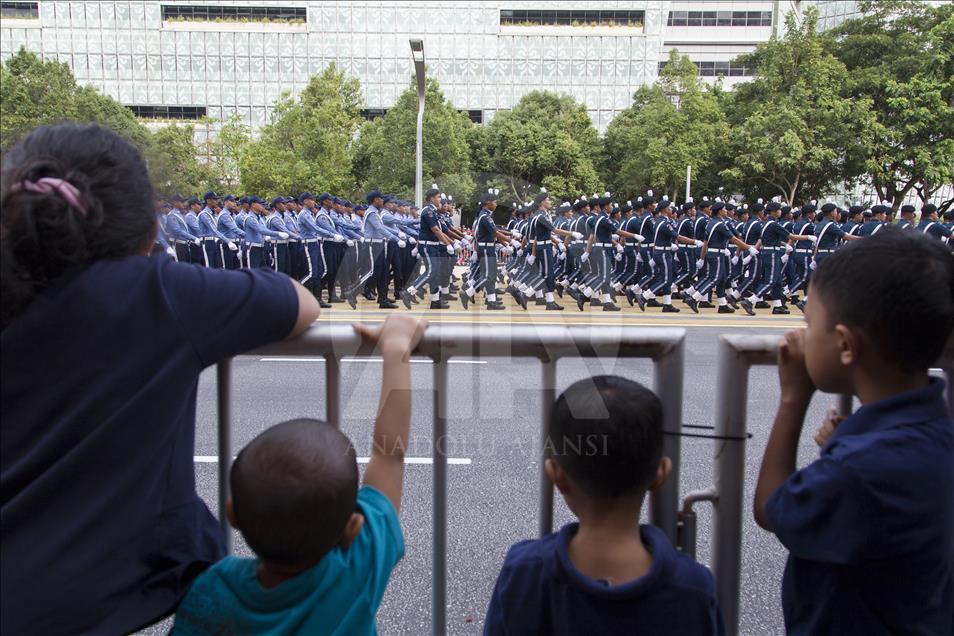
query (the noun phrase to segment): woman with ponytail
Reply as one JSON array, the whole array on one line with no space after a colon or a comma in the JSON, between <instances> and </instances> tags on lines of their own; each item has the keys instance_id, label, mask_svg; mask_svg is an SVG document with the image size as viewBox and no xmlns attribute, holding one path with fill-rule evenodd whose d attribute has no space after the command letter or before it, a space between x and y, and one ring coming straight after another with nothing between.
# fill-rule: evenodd
<instances>
[{"instance_id":1,"label":"woman with ponytail","mask_svg":"<svg viewBox=\"0 0 954 636\"><path fill-rule=\"evenodd\" d=\"M0 291L2 295L2 417L0 421L0 588L0 631L4 634L119 634L134 631L171 613L195 576L223 555L220 527L196 493L193 463L197 383L201 370L224 358L300 333L318 317L317 300L296 282L268 270L213 270L176 262L164 254L149 257L158 228L145 161L131 144L105 128L68 124L35 129L5 154L0 182Z\"/></svg>"}]
</instances>

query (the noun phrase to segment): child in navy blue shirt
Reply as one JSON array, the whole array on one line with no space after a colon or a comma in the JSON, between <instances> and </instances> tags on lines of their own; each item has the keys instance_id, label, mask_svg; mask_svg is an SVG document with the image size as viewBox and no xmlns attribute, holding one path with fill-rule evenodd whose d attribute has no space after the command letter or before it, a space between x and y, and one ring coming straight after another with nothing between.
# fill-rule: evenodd
<instances>
[{"instance_id":1,"label":"child in navy blue shirt","mask_svg":"<svg viewBox=\"0 0 954 636\"><path fill-rule=\"evenodd\" d=\"M173 634L314 634L375 635L375 617L391 572L404 553L404 541L398 517L403 485L404 456L410 425L410 356L427 324L408 316L390 315L381 328L354 327L365 339L378 345L384 360L381 394L370 460L360 489L355 450L348 438L336 426L314 420L293 420L276 425L262 433L240 452L230 472L231 499L225 503L229 522L240 531L257 558L228 557L199 576L177 611Z\"/></svg>"},{"instance_id":2,"label":"child in navy blue shirt","mask_svg":"<svg viewBox=\"0 0 954 636\"><path fill-rule=\"evenodd\" d=\"M599 376L574 383L556 400L549 429L545 470L579 520L544 538L517 543L509 550L491 598L484 629L484 634L722 634L723 627L710 572L687 556L677 552L658 528L638 523L645 494L661 485L672 468L669 458L663 456L662 404L652 392L635 382L612 376Z\"/></svg>"},{"instance_id":3,"label":"child in navy blue shirt","mask_svg":"<svg viewBox=\"0 0 954 636\"><path fill-rule=\"evenodd\" d=\"M789 634L952 634L954 630L954 425L943 396L944 382L927 374L950 339L954 322L954 258L944 246L917 233L887 227L876 234L848 245L824 261L814 273L805 314L807 328L787 333L778 351L781 400L764 457L755 495L754 510L757 523L775 534L790 552L782 583L782 602L786 628ZM819 459L796 471L796 452L806 410L815 390L856 395L863 406L845 420L829 417L816 439L824 444Z\"/></svg>"}]
</instances>

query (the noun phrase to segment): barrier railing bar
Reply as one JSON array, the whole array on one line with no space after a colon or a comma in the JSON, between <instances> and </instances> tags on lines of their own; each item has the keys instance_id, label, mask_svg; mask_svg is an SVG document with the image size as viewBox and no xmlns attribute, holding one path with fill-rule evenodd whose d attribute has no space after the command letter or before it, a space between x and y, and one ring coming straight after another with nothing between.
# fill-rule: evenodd
<instances>
[{"instance_id":1,"label":"barrier railing bar","mask_svg":"<svg viewBox=\"0 0 954 636\"><path fill-rule=\"evenodd\" d=\"M672 471L668 479L650 496L650 521L664 531L674 546L678 545L677 529L678 525L680 483L681 446L683 387L684 363L684 345L681 339L677 344L654 357L654 391L664 406L664 431L672 433L664 436L663 454L672 460Z\"/></svg>"},{"instance_id":2,"label":"barrier railing bar","mask_svg":"<svg viewBox=\"0 0 954 636\"><path fill-rule=\"evenodd\" d=\"M446 569L447 539L447 452L446 442L448 405L448 364L445 358L435 359L433 372L434 382L434 418L432 438L433 458L432 563L432 633L436 636L443 636L446 632Z\"/></svg>"},{"instance_id":3,"label":"barrier railing bar","mask_svg":"<svg viewBox=\"0 0 954 636\"><path fill-rule=\"evenodd\" d=\"M326 421L339 428L341 424L340 399L340 362L339 358L331 354L325 355L326 383Z\"/></svg>"},{"instance_id":4,"label":"barrier railing bar","mask_svg":"<svg viewBox=\"0 0 954 636\"><path fill-rule=\"evenodd\" d=\"M552 532L553 526L553 485L545 472L545 461L548 457L547 448L548 428L554 402L556 398L556 360L544 360L542 364L542 379L541 438L542 450L540 458L540 491L539 534L542 538Z\"/></svg>"},{"instance_id":5,"label":"barrier railing bar","mask_svg":"<svg viewBox=\"0 0 954 636\"><path fill-rule=\"evenodd\" d=\"M228 358L220 362L217 366L217 404L218 426L217 436L218 458L218 509L224 545L227 553L232 553L232 533L225 514L225 504L229 496L229 473L232 456L231 442L231 377L232 359Z\"/></svg>"},{"instance_id":6,"label":"barrier railing bar","mask_svg":"<svg viewBox=\"0 0 954 636\"><path fill-rule=\"evenodd\" d=\"M673 328L622 327L618 329L549 325L515 325L503 330L497 325L435 325L426 331L414 355L430 358L434 363L433 498L432 631L438 636L446 633L447 481L446 434L447 430L448 362L452 357L532 357L543 361L543 391L542 428L544 439L556 391L556 363L559 358L651 358L654 362L655 389L664 406L666 431L681 431L684 344L685 330ZM347 325L314 326L295 339L274 343L243 355L257 356L324 357L326 362L326 419L340 427L340 362L342 357L374 355L374 351ZM231 460L231 363L231 359L218 363L219 512L228 551L231 552L231 535L224 511ZM679 438L667 435L665 451L674 461L674 470L663 492L653 494L651 521L663 529L675 546L679 487L678 480ZM540 531L552 531L553 502L552 486L544 473L541 478Z\"/></svg>"}]
</instances>

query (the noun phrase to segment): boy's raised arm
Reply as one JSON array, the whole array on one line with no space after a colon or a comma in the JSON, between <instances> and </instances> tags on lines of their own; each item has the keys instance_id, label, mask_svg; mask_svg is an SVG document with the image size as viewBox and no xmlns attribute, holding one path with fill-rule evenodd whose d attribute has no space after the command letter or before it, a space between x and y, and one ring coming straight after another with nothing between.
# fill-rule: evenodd
<instances>
[{"instance_id":1,"label":"boy's raised arm","mask_svg":"<svg viewBox=\"0 0 954 636\"><path fill-rule=\"evenodd\" d=\"M399 511L403 487L404 457L409 435L411 405L409 356L420 340L427 325L426 321L399 314L391 314L380 328L373 328L358 324L354 325L355 331L368 341L374 343L384 358L381 393L377 416L374 427L372 449L369 463L365 472L363 484L373 487L388 497L395 509Z\"/></svg>"}]
</instances>

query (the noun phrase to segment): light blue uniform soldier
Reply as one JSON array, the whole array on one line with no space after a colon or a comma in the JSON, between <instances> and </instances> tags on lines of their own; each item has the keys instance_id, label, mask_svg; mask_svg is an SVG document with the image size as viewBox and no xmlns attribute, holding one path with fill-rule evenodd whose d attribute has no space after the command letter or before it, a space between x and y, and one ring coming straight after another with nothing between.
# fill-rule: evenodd
<instances>
[{"instance_id":1,"label":"light blue uniform soldier","mask_svg":"<svg viewBox=\"0 0 954 636\"><path fill-rule=\"evenodd\" d=\"M814 249L814 242L801 240L795 242L792 257L792 266L793 278L790 283L790 294L796 294L800 291L807 291L811 271L810 264ZM803 235L808 234L815 235L814 217L817 206L813 203L809 203L801 207L801 218L794 223L793 233Z\"/></svg>"},{"instance_id":2,"label":"light blue uniform soldier","mask_svg":"<svg viewBox=\"0 0 954 636\"><path fill-rule=\"evenodd\" d=\"M684 300L690 308L697 314L699 305L708 293L714 292L717 299L719 313L734 313L725 296L730 272L730 251L728 247L730 243L744 250L748 250L754 256L758 254L757 250L744 243L725 222L724 212L725 206L723 202L717 201L711 205L712 217L706 221L706 238L700 251L700 259L696 262L697 270L701 270L705 265L705 275L694 288L690 288L692 294Z\"/></svg>"},{"instance_id":3,"label":"light blue uniform soldier","mask_svg":"<svg viewBox=\"0 0 954 636\"><path fill-rule=\"evenodd\" d=\"M429 292L431 296L430 309L449 309L449 304L441 300L437 276L440 266L437 261L444 254L455 254L453 242L441 229L437 208L440 200L440 190L434 185L424 193L427 204L421 209L418 245L422 262L422 271L409 287L399 294L407 310L412 308L412 297Z\"/></svg>"},{"instance_id":4,"label":"light blue uniform soldier","mask_svg":"<svg viewBox=\"0 0 954 636\"><path fill-rule=\"evenodd\" d=\"M283 220L292 237L289 241L289 264L291 276L299 280L305 276L306 264L305 245L302 239L300 238L301 234L298 224L298 216L297 199L293 197L284 197L283 201L285 206L283 213Z\"/></svg>"},{"instance_id":5,"label":"light blue uniform soldier","mask_svg":"<svg viewBox=\"0 0 954 636\"><path fill-rule=\"evenodd\" d=\"M271 200L272 210L265 219L266 227L276 233L285 233L289 238L281 239L270 238L271 253L272 257L271 263L274 270L290 276L291 272L288 245L288 241L293 238L298 238L287 227L284 222L284 197L276 197Z\"/></svg>"},{"instance_id":6,"label":"light blue uniform soldier","mask_svg":"<svg viewBox=\"0 0 954 636\"><path fill-rule=\"evenodd\" d=\"M175 250L177 261L184 263L192 263L192 249L202 244L199 237L191 232L183 214L186 199L177 193L171 199L173 207L166 219L166 232L170 239Z\"/></svg>"},{"instance_id":7,"label":"light blue uniform soldier","mask_svg":"<svg viewBox=\"0 0 954 636\"><path fill-rule=\"evenodd\" d=\"M287 232L280 231L276 232L266 227L264 220L266 212L263 201L257 196L248 197L250 211L246 216L244 224L246 254L245 259L245 265L250 268L266 268L270 266L265 256L266 247L264 237L270 237L276 240L286 240L288 236Z\"/></svg>"},{"instance_id":8,"label":"light blue uniform soldier","mask_svg":"<svg viewBox=\"0 0 954 636\"><path fill-rule=\"evenodd\" d=\"M239 244L244 238L244 231L238 227L233 217L233 213L236 209L235 197L230 194L223 197L223 209L216 215L216 226L220 233L235 244ZM224 245L220 245L220 254L222 258L226 269L238 269L241 265L241 251L224 250Z\"/></svg>"},{"instance_id":9,"label":"light blue uniform soldier","mask_svg":"<svg viewBox=\"0 0 954 636\"><path fill-rule=\"evenodd\" d=\"M198 213L202 210L202 205L197 198L193 197L188 200L188 211L183 215L190 233L199 238L199 242L190 246L190 261L191 263L208 265L202 245L202 240L198 220Z\"/></svg>"},{"instance_id":10,"label":"light blue uniform soldier","mask_svg":"<svg viewBox=\"0 0 954 636\"><path fill-rule=\"evenodd\" d=\"M493 212L496 208L498 191L492 190L481 195L480 200L481 208L473 225L473 233L475 244L476 269L472 270L475 275L468 279L468 286L459 292L459 299L466 310L470 302L474 301L477 291L482 289L485 294L487 310L502 310L506 307L496 297L497 256L496 247L498 242L507 245L510 240L507 234L500 230L493 220Z\"/></svg>"},{"instance_id":11,"label":"light blue uniform soldier","mask_svg":"<svg viewBox=\"0 0 954 636\"><path fill-rule=\"evenodd\" d=\"M812 271L826 258L835 252L843 241L861 240L858 237L847 233L843 225L839 223L840 211L834 203L827 202L820 208L820 218L816 219L814 226L816 240L814 246L814 254L809 266ZM795 303L798 308L804 312L807 295Z\"/></svg>"},{"instance_id":12,"label":"light blue uniform soldier","mask_svg":"<svg viewBox=\"0 0 954 636\"><path fill-rule=\"evenodd\" d=\"M921 221L917 227L918 231L938 239L946 243L950 243L953 232L940 222L937 206L929 203L922 207L921 217Z\"/></svg>"},{"instance_id":13,"label":"light blue uniform soldier","mask_svg":"<svg viewBox=\"0 0 954 636\"><path fill-rule=\"evenodd\" d=\"M331 308L330 304L324 302L321 298L321 282L325 274L325 262L322 253L320 241L324 236L315 219L316 209L316 197L308 191L299 195L298 200L302 207L298 214L298 230L303 244L305 261L303 268L302 277L298 280L319 300L319 304L324 308Z\"/></svg>"},{"instance_id":14,"label":"light blue uniform soldier","mask_svg":"<svg viewBox=\"0 0 954 636\"><path fill-rule=\"evenodd\" d=\"M216 225L215 216L209 204L214 204L218 202L218 197L214 192L210 191L204 195L203 199L206 205L197 216L202 246L208 268L223 268L222 249L218 241L222 241L224 247L232 251L237 251L237 245L218 230Z\"/></svg>"},{"instance_id":15,"label":"light blue uniform soldier","mask_svg":"<svg viewBox=\"0 0 954 636\"><path fill-rule=\"evenodd\" d=\"M658 294L662 296L662 312L667 313L676 313L681 311L672 305L671 294L676 275L674 252L678 250L678 244L683 244L698 248L702 248L702 242L680 235L676 224L673 219L673 212L670 201L664 199L656 206L657 216L654 224L653 249L653 257L656 264L653 278L646 289L636 298L641 310L645 310L647 300L654 299Z\"/></svg>"},{"instance_id":16,"label":"light blue uniform soldier","mask_svg":"<svg viewBox=\"0 0 954 636\"><path fill-rule=\"evenodd\" d=\"M383 206L383 195L375 188L367 195L368 207L361 211L364 240L360 248L361 252L367 252L367 259L359 259L360 274L356 282L342 293L347 301L354 307L356 294L368 281L376 288L379 309L393 309L398 307L388 299L388 288L390 277L389 243L393 240L400 246L406 245L405 241L399 238L399 233L390 229L382 222L380 206Z\"/></svg>"}]
</instances>

